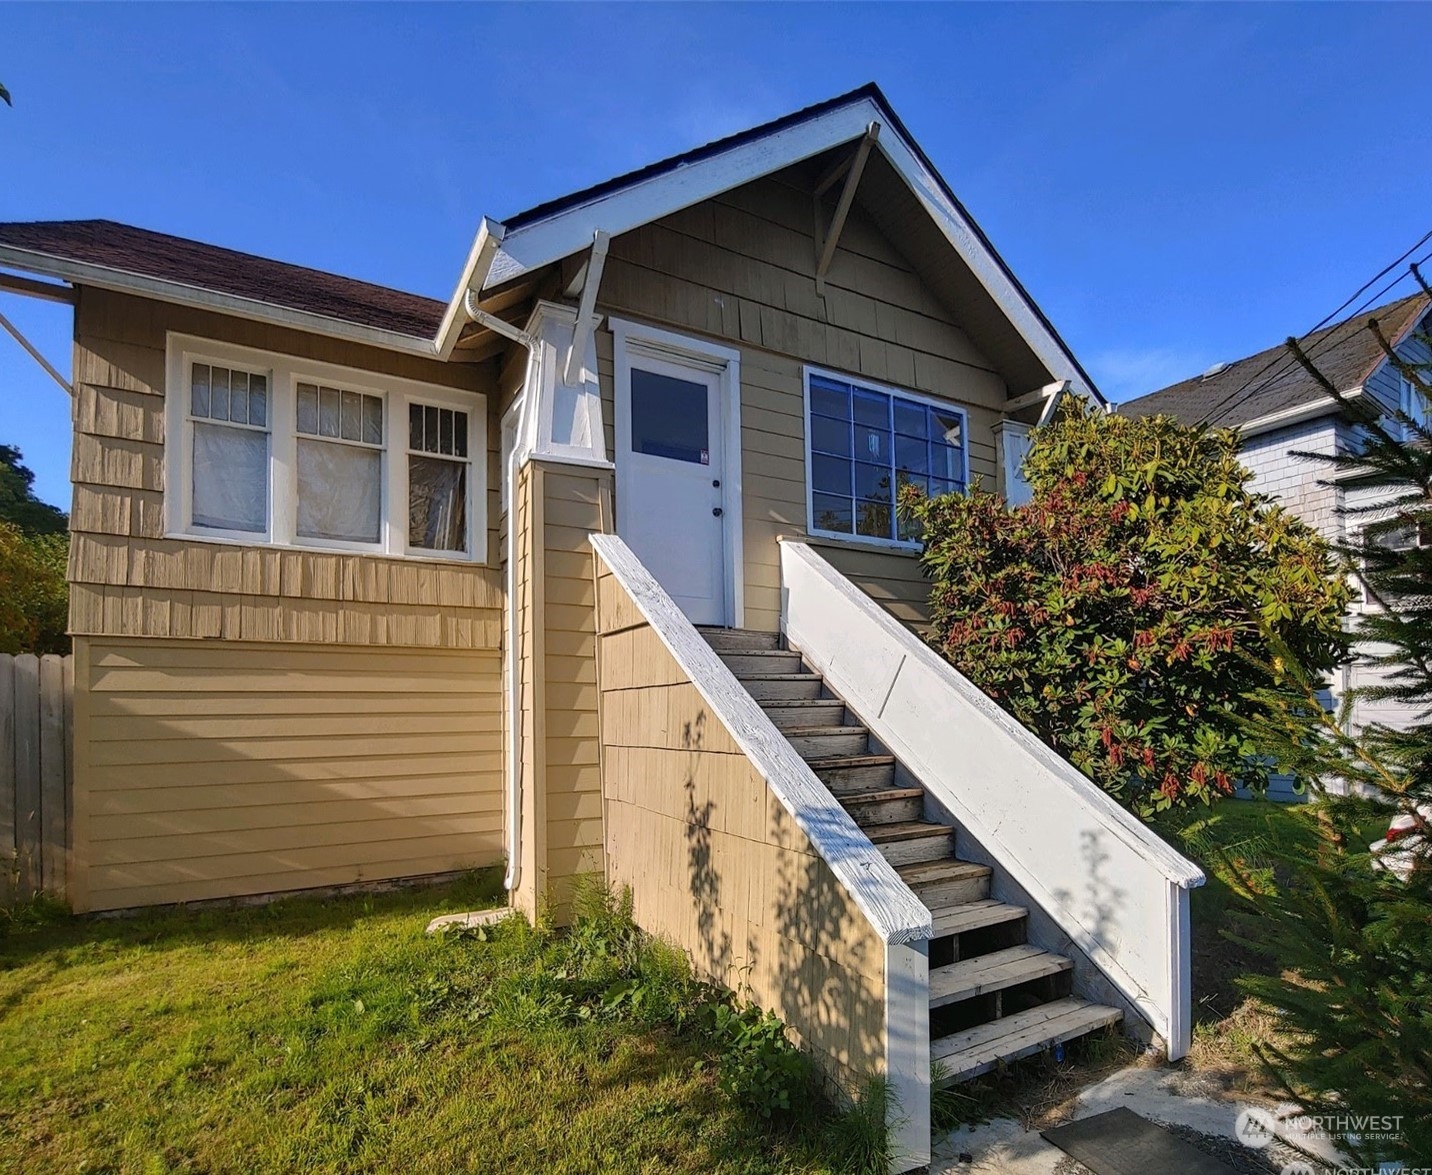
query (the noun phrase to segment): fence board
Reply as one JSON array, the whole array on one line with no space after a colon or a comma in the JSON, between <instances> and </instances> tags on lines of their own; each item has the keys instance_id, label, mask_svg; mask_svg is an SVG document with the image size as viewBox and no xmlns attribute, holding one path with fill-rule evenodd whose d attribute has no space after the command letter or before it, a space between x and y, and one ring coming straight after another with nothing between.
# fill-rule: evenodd
<instances>
[{"instance_id":1,"label":"fence board","mask_svg":"<svg viewBox=\"0 0 1432 1175\"><path fill-rule=\"evenodd\" d=\"M15 717L14 751L16 780L15 790L17 877L20 893L27 894L39 889L39 751L39 660L33 654L22 654L14 657L15 697L14 713Z\"/></svg>"},{"instance_id":2,"label":"fence board","mask_svg":"<svg viewBox=\"0 0 1432 1175\"><path fill-rule=\"evenodd\" d=\"M50 892L63 891L64 883L66 735L64 713L64 685L63 658L50 654L42 657L39 665L40 753L40 837L41 887Z\"/></svg>"},{"instance_id":3,"label":"fence board","mask_svg":"<svg viewBox=\"0 0 1432 1175\"><path fill-rule=\"evenodd\" d=\"M72 743L73 657L21 655L0 655L0 892L21 900L41 890L59 897L65 897L72 798Z\"/></svg>"}]
</instances>

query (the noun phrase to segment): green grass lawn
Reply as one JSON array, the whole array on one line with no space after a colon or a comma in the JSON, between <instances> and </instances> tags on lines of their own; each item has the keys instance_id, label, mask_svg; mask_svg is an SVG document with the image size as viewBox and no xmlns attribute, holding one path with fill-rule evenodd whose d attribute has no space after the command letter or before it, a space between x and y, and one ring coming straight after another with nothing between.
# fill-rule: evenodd
<instances>
[{"instance_id":1,"label":"green grass lawn","mask_svg":"<svg viewBox=\"0 0 1432 1175\"><path fill-rule=\"evenodd\" d=\"M497 904L493 879L476 878L445 888L333 899L298 899L250 909L173 910L114 920L61 919L0 936L0 1169L11 1171L160 1172L743 1172L840 1170L839 1149L819 1123L781 1129L744 1109L721 1088L705 1038L628 1018L582 1020L550 1011L564 977L535 946L495 946L471 936L428 937L423 927L436 914Z\"/></svg>"}]
</instances>

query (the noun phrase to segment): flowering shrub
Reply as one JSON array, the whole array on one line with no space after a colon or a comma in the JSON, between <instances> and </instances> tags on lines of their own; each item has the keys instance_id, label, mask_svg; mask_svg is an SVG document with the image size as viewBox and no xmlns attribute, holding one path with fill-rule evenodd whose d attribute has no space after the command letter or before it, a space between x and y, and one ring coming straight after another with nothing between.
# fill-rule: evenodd
<instances>
[{"instance_id":1,"label":"flowering shrub","mask_svg":"<svg viewBox=\"0 0 1432 1175\"><path fill-rule=\"evenodd\" d=\"M1012 509L977 485L970 494L927 499L909 487L900 494L900 509L924 526L923 570L932 583L933 644L961 671L1020 721L1112 794L1141 814L1230 794L1236 782L1265 788L1269 769L1238 720L1260 705L1249 692L1276 687L1277 664L1259 623L1263 621L1304 664L1329 670L1342 654L1341 618L1350 594L1346 579L1317 533L1249 488L1251 474L1238 463L1235 433L1180 425L1169 417L1134 419L1097 413L1070 399L1054 423L1036 431L1024 471L1034 494L1028 504Z\"/></svg>"}]
</instances>

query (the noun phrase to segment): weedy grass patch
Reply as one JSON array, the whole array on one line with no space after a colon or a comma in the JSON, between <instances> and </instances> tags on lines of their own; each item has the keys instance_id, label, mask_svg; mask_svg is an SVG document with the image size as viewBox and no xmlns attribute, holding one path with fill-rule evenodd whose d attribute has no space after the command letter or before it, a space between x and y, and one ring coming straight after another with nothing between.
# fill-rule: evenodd
<instances>
[{"instance_id":1,"label":"weedy grass patch","mask_svg":"<svg viewBox=\"0 0 1432 1175\"><path fill-rule=\"evenodd\" d=\"M263 907L158 911L123 919L76 919L50 913L13 922L0 947L0 1170L116 1172L582 1172L836 1172L872 1169L885 1154L865 1101L842 1113L820 1096L809 1063L759 1014L692 980L682 955L638 932L621 903L592 891L570 933L512 918L488 929L427 936L423 928L433 915L498 904L497 880L484 874L447 887L332 899L292 899Z\"/></svg>"}]
</instances>

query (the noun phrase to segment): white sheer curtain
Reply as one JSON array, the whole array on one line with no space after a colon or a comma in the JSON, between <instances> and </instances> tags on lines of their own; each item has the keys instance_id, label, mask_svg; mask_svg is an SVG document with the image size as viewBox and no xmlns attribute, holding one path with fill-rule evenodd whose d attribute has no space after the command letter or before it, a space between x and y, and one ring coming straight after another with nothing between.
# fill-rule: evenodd
<instances>
[{"instance_id":1,"label":"white sheer curtain","mask_svg":"<svg viewBox=\"0 0 1432 1175\"><path fill-rule=\"evenodd\" d=\"M268 510L268 433L195 421L193 427L192 521L195 525L219 529L261 533L266 530Z\"/></svg>"},{"instance_id":2,"label":"white sheer curtain","mask_svg":"<svg viewBox=\"0 0 1432 1175\"><path fill-rule=\"evenodd\" d=\"M297 446L298 494L296 527L298 536L360 542L377 543L380 537L381 499L381 450L300 438Z\"/></svg>"}]
</instances>

